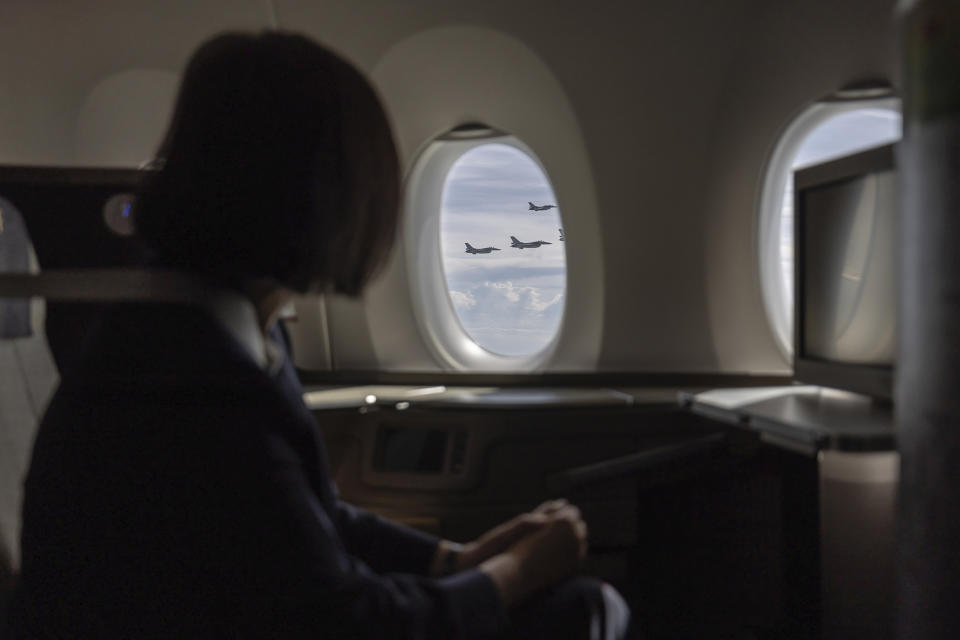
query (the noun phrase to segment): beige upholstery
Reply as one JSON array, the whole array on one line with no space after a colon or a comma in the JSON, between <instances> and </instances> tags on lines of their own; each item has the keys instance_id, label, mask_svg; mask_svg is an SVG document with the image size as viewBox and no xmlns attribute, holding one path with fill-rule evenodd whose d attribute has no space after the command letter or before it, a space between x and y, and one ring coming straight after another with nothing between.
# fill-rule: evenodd
<instances>
[{"instance_id":1,"label":"beige upholstery","mask_svg":"<svg viewBox=\"0 0 960 640\"><path fill-rule=\"evenodd\" d=\"M59 379L43 331L43 301L34 299L32 316L33 336L0 341L0 582L19 567L19 543L23 482L39 420Z\"/></svg>"}]
</instances>

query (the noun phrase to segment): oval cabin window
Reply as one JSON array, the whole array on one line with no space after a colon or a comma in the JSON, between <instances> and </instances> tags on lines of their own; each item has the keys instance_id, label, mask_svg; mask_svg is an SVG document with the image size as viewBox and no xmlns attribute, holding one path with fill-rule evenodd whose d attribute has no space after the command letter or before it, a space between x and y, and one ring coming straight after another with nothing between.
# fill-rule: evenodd
<instances>
[{"instance_id":1,"label":"oval cabin window","mask_svg":"<svg viewBox=\"0 0 960 640\"><path fill-rule=\"evenodd\" d=\"M792 355L793 337L794 268L793 170L896 141L901 137L901 116L897 99L878 100L816 104L794 121L779 143L768 168L763 191L760 216L760 250L762 285L767 312L781 348L786 355Z\"/></svg>"},{"instance_id":2,"label":"oval cabin window","mask_svg":"<svg viewBox=\"0 0 960 640\"><path fill-rule=\"evenodd\" d=\"M439 241L446 286L456 317L464 331L479 347L493 354L510 357L531 356L548 348L557 336L563 315L566 289L566 262L560 209L549 181L538 161L516 145L490 141L472 146L458 157L447 172L442 191Z\"/></svg>"}]
</instances>

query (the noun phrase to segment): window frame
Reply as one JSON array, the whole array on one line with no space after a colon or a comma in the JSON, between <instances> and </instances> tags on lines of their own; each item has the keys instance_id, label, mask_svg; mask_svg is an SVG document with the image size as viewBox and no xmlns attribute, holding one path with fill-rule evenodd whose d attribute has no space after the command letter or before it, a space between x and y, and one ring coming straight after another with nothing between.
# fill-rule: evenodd
<instances>
[{"instance_id":1,"label":"window frame","mask_svg":"<svg viewBox=\"0 0 960 640\"><path fill-rule=\"evenodd\" d=\"M406 179L404 234L404 248L414 313L420 333L436 361L449 370L467 372L534 372L547 367L556 352L568 309L566 295L568 284L565 275L563 309L560 321L550 342L540 350L531 354L517 356L497 354L487 350L477 343L461 324L450 295L441 254L440 232L443 190L451 168L465 153L481 145L493 143L509 145L523 152L535 162L549 182L549 175L535 152L518 138L507 134L467 139L434 139L427 144L415 161Z\"/></svg>"},{"instance_id":2,"label":"window frame","mask_svg":"<svg viewBox=\"0 0 960 640\"><path fill-rule=\"evenodd\" d=\"M794 118L780 135L764 171L761 192L757 208L757 256L764 309L778 347L786 359L792 362L794 352L793 337L793 304L787 309L787 293L783 286L780 259L780 227L784 194L792 172L791 167L798 151L810 134L823 123L844 113L867 109L888 109L902 113L901 100L893 95L875 98L861 98L845 100L822 100L811 105Z\"/></svg>"}]
</instances>

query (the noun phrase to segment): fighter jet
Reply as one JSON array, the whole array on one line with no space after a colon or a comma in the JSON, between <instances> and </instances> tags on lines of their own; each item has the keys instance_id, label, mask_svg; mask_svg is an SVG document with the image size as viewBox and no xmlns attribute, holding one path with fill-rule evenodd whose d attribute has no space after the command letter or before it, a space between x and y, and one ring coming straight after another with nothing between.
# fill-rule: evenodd
<instances>
[{"instance_id":1,"label":"fighter jet","mask_svg":"<svg viewBox=\"0 0 960 640\"><path fill-rule=\"evenodd\" d=\"M565 239L564 233L562 228L559 228L559 241L563 242Z\"/></svg>"},{"instance_id":2,"label":"fighter jet","mask_svg":"<svg viewBox=\"0 0 960 640\"><path fill-rule=\"evenodd\" d=\"M552 244L552 243L545 241L540 240L532 242L523 242L519 241L516 237L510 236L512 242L510 247L519 249L530 248L538 248L542 245Z\"/></svg>"},{"instance_id":3,"label":"fighter jet","mask_svg":"<svg viewBox=\"0 0 960 640\"><path fill-rule=\"evenodd\" d=\"M553 208L557 208L557 205L536 205L533 203L528 201L528 206L529 204L528 210L537 212L540 211L546 211Z\"/></svg>"},{"instance_id":4,"label":"fighter jet","mask_svg":"<svg viewBox=\"0 0 960 640\"><path fill-rule=\"evenodd\" d=\"M472 246L468 243L464 243L466 247L465 252L471 254L488 254L494 251L498 251L501 250L495 247L476 248Z\"/></svg>"}]
</instances>

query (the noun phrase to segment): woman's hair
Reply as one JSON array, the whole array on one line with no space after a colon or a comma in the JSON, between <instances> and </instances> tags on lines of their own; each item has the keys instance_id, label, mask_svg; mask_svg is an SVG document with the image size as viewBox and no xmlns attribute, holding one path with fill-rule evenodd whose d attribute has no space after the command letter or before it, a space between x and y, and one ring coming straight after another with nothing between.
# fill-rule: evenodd
<instances>
[{"instance_id":1,"label":"woman's hair","mask_svg":"<svg viewBox=\"0 0 960 640\"><path fill-rule=\"evenodd\" d=\"M135 210L136 232L162 265L202 272L231 282L266 277L300 292L328 288L356 295L388 256L397 227L400 188L397 155L387 118L373 89L360 72L337 55L300 35L269 31L258 35L230 33L214 37L195 52L186 69L169 130L161 147L162 169L144 185Z\"/></svg>"}]
</instances>

